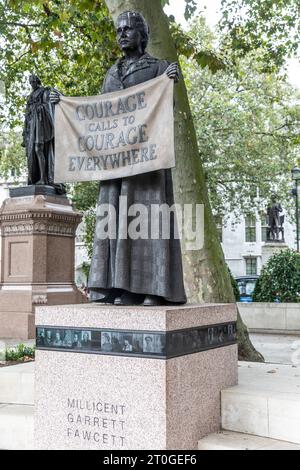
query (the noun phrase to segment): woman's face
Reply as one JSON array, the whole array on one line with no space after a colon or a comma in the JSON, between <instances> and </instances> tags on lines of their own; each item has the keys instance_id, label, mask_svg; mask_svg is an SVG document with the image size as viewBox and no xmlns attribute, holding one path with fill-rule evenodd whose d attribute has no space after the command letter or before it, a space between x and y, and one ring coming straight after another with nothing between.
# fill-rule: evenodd
<instances>
[{"instance_id":1,"label":"woman's face","mask_svg":"<svg viewBox=\"0 0 300 470\"><path fill-rule=\"evenodd\" d=\"M141 39L142 41L141 35L134 23L134 21L129 18L123 18L119 20L117 28L117 37L119 45L122 51L126 52L126 50L141 50Z\"/></svg>"}]
</instances>

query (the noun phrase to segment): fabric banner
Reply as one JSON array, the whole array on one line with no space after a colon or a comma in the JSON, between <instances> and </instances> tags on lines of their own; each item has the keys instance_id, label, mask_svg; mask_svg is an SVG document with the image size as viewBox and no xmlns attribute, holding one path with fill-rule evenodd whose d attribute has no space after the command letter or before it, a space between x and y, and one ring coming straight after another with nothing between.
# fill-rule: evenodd
<instances>
[{"instance_id":1,"label":"fabric banner","mask_svg":"<svg viewBox=\"0 0 300 470\"><path fill-rule=\"evenodd\" d=\"M62 97L55 110L55 183L73 182L115 179L175 167L173 99L174 82L165 74L156 78L130 88L115 92L91 97Z\"/></svg>"}]
</instances>

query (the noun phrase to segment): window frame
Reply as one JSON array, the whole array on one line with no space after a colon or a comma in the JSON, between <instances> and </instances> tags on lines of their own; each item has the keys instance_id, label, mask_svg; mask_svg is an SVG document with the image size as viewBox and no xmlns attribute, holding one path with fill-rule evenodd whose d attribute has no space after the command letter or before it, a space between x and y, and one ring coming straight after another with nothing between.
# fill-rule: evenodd
<instances>
[{"instance_id":1,"label":"window frame","mask_svg":"<svg viewBox=\"0 0 300 470\"><path fill-rule=\"evenodd\" d=\"M252 257L248 256L250 257L245 257L246 272L246 276L248 276L257 275L258 271L258 261L257 257L253 256ZM250 260L250 269L248 272L249 262Z\"/></svg>"},{"instance_id":2,"label":"window frame","mask_svg":"<svg viewBox=\"0 0 300 470\"><path fill-rule=\"evenodd\" d=\"M257 226L257 221L255 216L250 215L245 217L245 242L248 243L256 243L257 241L257 234L256 230Z\"/></svg>"}]
</instances>

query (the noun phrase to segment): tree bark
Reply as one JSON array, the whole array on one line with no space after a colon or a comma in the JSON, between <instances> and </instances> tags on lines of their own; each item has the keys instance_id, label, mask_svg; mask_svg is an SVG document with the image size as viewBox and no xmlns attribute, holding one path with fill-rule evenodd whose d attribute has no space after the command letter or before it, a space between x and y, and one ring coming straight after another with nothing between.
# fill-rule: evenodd
<instances>
[{"instance_id":1,"label":"tree bark","mask_svg":"<svg viewBox=\"0 0 300 470\"><path fill-rule=\"evenodd\" d=\"M222 303L235 302L231 283L210 205L208 195L202 163L199 153L195 129L185 84L182 78L175 87L175 132L176 168L173 173L175 199L177 204L204 204L204 247L197 251L190 251L183 249L183 263L186 291L189 302L198 303ZM156 57L178 63L178 57L175 45L170 33L168 19L164 13L161 4L161 0L106 0L107 6L114 20L125 10L135 10L142 13L149 25L151 34L148 49L149 53ZM240 349L243 353L240 358L251 360L262 360L261 356L257 353L250 342L246 327L239 317L239 331Z\"/></svg>"}]
</instances>

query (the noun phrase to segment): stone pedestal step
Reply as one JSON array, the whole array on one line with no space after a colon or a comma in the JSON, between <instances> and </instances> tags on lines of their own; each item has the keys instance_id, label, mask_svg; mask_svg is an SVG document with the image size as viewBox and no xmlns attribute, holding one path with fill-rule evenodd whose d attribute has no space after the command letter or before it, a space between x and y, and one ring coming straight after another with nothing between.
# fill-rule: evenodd
<instances>
[{"instance_id":1,"label":"stone pedestal step","mask_svg":"<svg viewBox=\"0 0 300 470\"><path fill-rule=\"evenodd\" d=\"M299 353L300 349L300 330L298 331L299 335L275 334L271 334L269 333L265 334L259 333L250 335L250 338L256 350L260 352L265 359L265 363L273 363L287 365L293 365L293 361L299 361L300 357Z\"/></svg>"},{"instance_id":2,"label":"stone pedestal step","mask_svg":"<svg viewBox=\"0 0 300 470\"><path fill-rule=\"evenodd\" d=\"M268 450L272 451L295 450L300 450L300 445L276 440L238 433L226 431L222 431L222 432L210 435L199 441L198 449L204 451L243 451L250 450L248 451Z\"/></svg>"},{"instance_id":3,"label":"stone pedestal step","mask_svg":"<svg viewBox=\"0 0 300 470\"><path fill-rule=\"evenodd\" d=\"M239 372L239 385L222 391L222 426L224 430L248 434L300 444L300 367L285 365L240 363Z\"/></svg>"},{"instance_id":4,"label":"stone pedestal step","mask_svg":"<svg viewBox=\"0 0 300 470\"><path fill-rule=\"evenodd\" d=\"M250 331L263 332L274 332L288 334L293 333L300 334L300 303L262 303L256 302L254 303L238 303L238 308L241 316Z\"/></svg>"},{"instance_id":5,"label":"stone pedestal step","mask_svg":"<svg viewBox=\"0 0 300 470\"><path fill-rule=\"evenodd\" d=\"M34 450L34 441L33 437L34 429L34 407L31 405L14 405L0 404L0 450Z\"/></svg>"},{"instance_id":6,"label":"stone pedestal step","mask_svg":"<svg viewBox=\"0 0 300 470\"><path fill-rule=\"evenodd\" d=\"M0 368L0 404L11 404L34 405L34 362L12 366Z\"/></svg>"}]
</instances>

